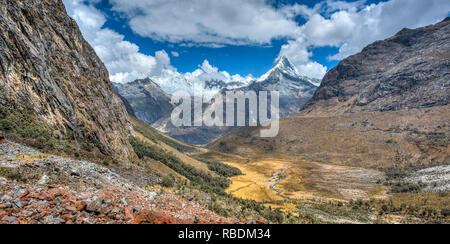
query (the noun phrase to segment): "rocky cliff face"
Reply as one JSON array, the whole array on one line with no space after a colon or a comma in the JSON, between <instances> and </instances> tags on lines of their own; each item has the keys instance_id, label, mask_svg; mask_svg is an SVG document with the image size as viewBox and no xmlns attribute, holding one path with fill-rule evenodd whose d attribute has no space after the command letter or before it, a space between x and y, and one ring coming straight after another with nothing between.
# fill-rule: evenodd
<instances>
[{"instance_id":1,"label":"rocky cliff face","mask_svg":"<svg viewBox=\"0 0 450 244\"><path fill-rule=\"evenodd\" d=\"M174 107L171 103L171 98L155 83L150 79L148 78L124 84L112 84L118 93L126 99L133 109L136 116L150 125L162 118L169 118Z\"/></svg>"},{"instance_id":2,"label":"rocky cliff face","mask_svg":"<svg viewBox=\"0 0 450 244\"><path fill-rule=\"evenodd\" d=\"M126 156L130 154L131 150L128 141L128 136L134 133L128 118L124 105L114 92L110 82L107 70L92 48L84 39L75 21L68 16L61 0L29 0L25 1L11 0L2 0L0 4L0 28L1 32L0 41L0 103L3 108L32 107L38 118L54 128L56 134L62 134L78 141L83 141L98 148L102 153Z\"/></svg>"},{"instance_id":3,"label":"rocky cliff face","mask_svg":"<svg viewBox=\"0 0 450 244\"><path fill-rule=\"evenodd\" d=\"M447 105L450 99L449 91L450 77L449 69L450 65L450 21L447 17L442 23L413 30L405 28L393 37L383 41L378 41L367 47L360 53L345 59L325 76L320 87L311 100L304 108L304 112L311 112L315 110L321 110L345 112L368 111L393 111Z\"/></svg>"}]
</instances>

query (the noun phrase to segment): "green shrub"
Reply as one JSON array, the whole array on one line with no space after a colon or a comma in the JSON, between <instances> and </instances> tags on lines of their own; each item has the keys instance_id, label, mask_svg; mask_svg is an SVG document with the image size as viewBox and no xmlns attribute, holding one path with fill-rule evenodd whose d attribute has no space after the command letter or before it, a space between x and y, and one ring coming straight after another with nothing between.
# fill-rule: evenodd
<instances>
[{"instance_id":1,"label":"green shrub","mask_svg":"<svg viewBox=\"0 0 450 244\"><path fill-rule=\"evenodd\" d=\"M424 186L423 185L406 182L401 182L394 184L391 188L391 192L394 193L417 193L421 191L421 190Z\"/></svg>"},{"instance_id":2,"label":"green shrub","mask_svg":"<svg viewBox=\"0 0 450 244\"><path fill-rule=\"evenodd\" d=\"M213 171L222 176L228 178L235 176L242 175L242 171L237 168L230 166L218 161L214 160L209 160L196 157L197 160L204 162L208 166L209 170Z\"/></svg>"},{"instance_id":3,"label":"green shrub","mask_svg":"<svg viewBox=\"0 0 450 244\"><path fill-rule=\"evenodd\" d=\"M268 220L272 221L274 223L283 223L285 219L285 214L279 209L273 210L269 208L264 211L263 216L265 218Z\"/></svg>"},{"instance_id":4,"label":"green shrub","mask_svg":"<svg viewBox=\"0 0 450 244\"><path fill-rule=\"evenodd\" d=\"M171 175L166 175L168 176L164 176L162 179L161 185L165 187L170 188L174 187L175 183L175 178Z\"/></svg>"},{"instance_id":5,"label":"green shrub","mask_svg":"<svg viewBox=\"0 0 450 244\"><path fill-rule=\"evenodd\" d=\"M11 171L11 168L4 167L0 167L0 176L6 177Z\"/></svg>"},{"instance_id":6,"label":"green shrub","mask_svg":"<svg viewBox=\"0 0 450 244\"><path fill-rule=\"evenodd\" d=\"M48 140L53 137L53 130L49 126L39 119L32 108L19 108L14 106L10 107L5 106L0 109L0 130L9 133L15 133L25 138L37 139Z\"/></svg>"},{"instance_id":7,"label":"green shrub","mask_svg":"<svg viewBox=\"0 0 450 244\"><path fill-rule=\"evenodd\" d=\"M171 153L167 153L167 152L157 147L141 141L136 138L132 137L130 139L130 143L133 147L135 152L140 159L147 157L155 160L160 162L164 164L176 172L184 176L201 187L201 190L208 191L212 191L218 193L223 193L223 190L227 188L230 184L230 181L224 177L214 177L210 174L202 170L197 169L194 167L185 163L177 157Z\"/></svg>"},{"instance_id":8,"label":"green shrub","mask_svg":"<svg viewBox=\"0 0 450 244\"><path fill-rule=\"evenodd\" d=\"M16 128L16 124L13 122L7 119L1 119L0 122L0 130L3 131L8 132L12 131Z\"/></svg>"},{"instance_id":9,"label":"green shrub","mask_svg":"<svg viewBox=\"0 0 450 244\"><path fill-rule=\"evenodd\" d=\"M230 215L229 211L225 208L223 208L220 204L213 202L209 204L208 207L209 210L212 211L217 214L224 217L229 217Z\"/></svg>"},{"instance_id":10,"label":"green shrub","mask_svg":"<svg viewBox=\"0 0 450 244\"><path fill-rule=\"evenodd\" d=\"M109 166L110 164L110 160L109 160L105 158L105 159L102 160L102 164L106 166Z\"/></svg>"},{"instance_id":11,"label":"green shrub","mask_svg":"<svg viewBox=\"0 0 450 244\"><path fill-rule=\"evenodd\" d=\"M27 183L27 179L24 178L20 173L15 170L14 170L11 168L4 167L0 167L0 176L1 176L7 179L19 182L26 183Z\"/></svg>"}]
</instances>

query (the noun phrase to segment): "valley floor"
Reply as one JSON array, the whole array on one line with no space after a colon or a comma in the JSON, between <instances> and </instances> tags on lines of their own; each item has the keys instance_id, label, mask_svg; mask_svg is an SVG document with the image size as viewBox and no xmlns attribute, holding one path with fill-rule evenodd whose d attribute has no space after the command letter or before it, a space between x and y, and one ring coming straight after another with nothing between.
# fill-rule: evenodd
<instances>
[{"instance_id":1,"label":"valley floor","mask_svg":"<svg viewBox=\"0 0 450 244\"><path fill-rule=\"evenodd\" d=\"M246 174L232 178L233 184L227 191L241 197L244 197L259 201L276 201L289 199L302 200L313 198L328 200L363 199L377 198L381 199L386 197L386 189L375 183L383 179L383 174L379 171L341 166L328 165L311 161L300 160L296 161L264 160L243 164L227 162L230 165L238 168ZM252 190L251 188L265 189L259 195L257 190ZM266 193L272 190L272 194Z\"/></svg>"},{"instance_id":2,"label":"valley floor","mask_svg":"<svg viewBox=\"0 0 450 244\"><path fill-rule=\"evenodd\" d=\"M417 172L404 181L413 183L424 182L429 184L422 192L410 193L392 193L390 187L383 183L385 179L385 173L377 170L354 167L331 165L307 160L285 159L250 159L227 155L222 153L215 155L211 152L209 156L222 161L229 165L240 169L244 175L232 177L232 184L226 191L236 197L253 200L263 203L268 207L275 209L279 208L286 213L304 219L309 219L311 223L348 223L352 224L369 223L420 223L439 222L450 223L448 216L448 210L450 206L450 195L448 191L450 166L431 167Z\"/></svg>"}]
</instances>

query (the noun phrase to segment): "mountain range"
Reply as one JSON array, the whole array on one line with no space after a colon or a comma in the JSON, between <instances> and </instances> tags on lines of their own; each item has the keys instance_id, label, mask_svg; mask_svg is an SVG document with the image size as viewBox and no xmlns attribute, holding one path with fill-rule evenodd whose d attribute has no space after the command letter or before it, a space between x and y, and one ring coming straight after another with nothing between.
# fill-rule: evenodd
<instances>
[{"instance_id":1,"label":"mountain range","mask_svg":"<svg viewBox=\"0 0 450 244\"><path fill-rule=\"evenodd\" d=\"M152 79L148 78L143 80L137 80L133 82L122 84L113 84L117 92L129 102L137 117L172 137L187 143L194 144L206 144L237 127L186 127L180 128L173 126L170 120L170 114L174 107L170 100L171 95L165 91L155 82ZM285 57L280 57L276 61L272 69L258 79L247 82L227 82L219 80L198 81L203 89L202 92L210 96L220 93L224 94L228 91L254 91L258 93L261 91L280 91L280 114L282 117L291 115L297 113L303 106L313 95L320 81L316 79L309 78L300 74L293 64ZM172 87L176 87L179 82L178 78L171 81L165 81L165 86ZM194 87L185 88L179 87L190 94ZM210 105L205 105L205 110ZM174 83L169 86L168 83Z\"/></svg>"},{"instance_id":2,"label":"mountain range","mask_svg":"<svg viewBox=\"0 0 450 244\"><path fill-rule=\"evenodd\" d=\"M291 63L287 57L282 56L276 60L276 63L273 68L257 80L253 81L247 86L239 89L245 91L256 91L257 93L261 91L278 91L280 94L280 113L281 117L292 115L298 112L309 99L311 99L320 83L320 80L307 77L299 73L295 66Z\"/></svg>"}]
</instances>

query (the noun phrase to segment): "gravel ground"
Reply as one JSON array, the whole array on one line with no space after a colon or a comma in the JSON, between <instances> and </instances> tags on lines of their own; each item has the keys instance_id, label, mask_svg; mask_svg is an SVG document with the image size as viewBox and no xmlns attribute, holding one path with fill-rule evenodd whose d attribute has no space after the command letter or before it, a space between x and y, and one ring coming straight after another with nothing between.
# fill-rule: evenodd
<instances>
[{"instance_id":1,"label":"gravel ground","mask_svg":"<svg viewBox=\"0 0 450 244\"><path fill-rule=\"evenodd\" d=\"M445 166L440 166L424 169L416 172L412 176L407 178L406 181L417 184L421 183L427 185L422 191L429 192L450 192L450 164Z\"/></svg>"},{"instance_id":2,"label":"gravel ground","mask_svg":"<svg viewBox=\"0 0 450 244\"><path fill-rule=\"evenodd\" d=\"M238 223L237 219L220 217L195 201L191 198L176 194L151 191L145 189L109 169L90 162L43 154L36 150L16 143L8 142L0 145L0 167L4 176L0 176L0 224L93 224L97 223L116 224L182 224L205 223Z\"/></svg>"}]
</instances>

